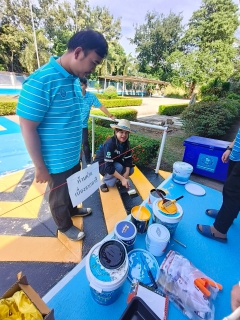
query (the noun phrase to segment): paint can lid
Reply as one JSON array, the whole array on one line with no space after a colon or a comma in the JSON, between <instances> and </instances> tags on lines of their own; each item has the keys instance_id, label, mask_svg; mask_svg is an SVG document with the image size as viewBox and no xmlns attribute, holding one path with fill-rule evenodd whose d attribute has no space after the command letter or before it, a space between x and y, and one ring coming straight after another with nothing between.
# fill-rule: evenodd
<instances>
[{"instance_id":1,"label":"paint can lid","mask_svg":"<svg viewBox=\"0 0 240 320\"><path fill-rule=\"evenodd\" d=\"M147 234L150 240L151 240L155 243L169 241L170 237L170 233L168 229L164 226L160 224L155 223L155 224L150 225L148 228Z\"/></svg>"},{"instance_id":2,"label":"paint can lid","mask_svg":"<svg viewBox=\"0 0 240 320\"><path fill-rule=\"evenodd\" d=\"M137 232L135 225L131 222L129 221L125 221L125 220L117 223L115 227L115 233L120 239L125 240L131 239L135 237Z\"/></svg>"},{"instance_id":3,"label":"paint can lid","mask_svg":"<svg viewBox=\"0 0 240 320\"><path fill-rule=\"evenodd\" d=\"M194 183L187 183L185 186L186 191L187 191L192 194L197 196L201 196L205 195L206 192L204 188Z\"/></svg>"},{"instance_id":4,"label":"paint can lid","mask_svg":"<svg viewBox=\"0 0 240 320\"><path fill-rule=\"evenodd\" d=\"M109 240L102 244L99 250L99 260L100 262L105 268L110 269L117 269L121 267L125 260L126 256L126 251L124 246L120 241L114 240Z\"/></svg>"}]
</instances>

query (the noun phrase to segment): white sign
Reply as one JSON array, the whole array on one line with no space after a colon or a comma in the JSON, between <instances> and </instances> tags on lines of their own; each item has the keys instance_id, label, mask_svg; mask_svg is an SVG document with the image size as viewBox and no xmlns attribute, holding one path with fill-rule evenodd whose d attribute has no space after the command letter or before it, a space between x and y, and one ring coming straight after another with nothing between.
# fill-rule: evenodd
<instances>
[{"instance_id":1,"label":"white sign","mask_svg":"<svg viewBox=\"0 0 240 320\"><path fill-rule=\"evenodd\" d=\"M98 161L90 166L74 174L67 179L67 183L70 197L72 202L73 207L77 206L79 204L89 197L90 196L98 189L100 185L99 166Z\"/></svg>"}]
</instances>

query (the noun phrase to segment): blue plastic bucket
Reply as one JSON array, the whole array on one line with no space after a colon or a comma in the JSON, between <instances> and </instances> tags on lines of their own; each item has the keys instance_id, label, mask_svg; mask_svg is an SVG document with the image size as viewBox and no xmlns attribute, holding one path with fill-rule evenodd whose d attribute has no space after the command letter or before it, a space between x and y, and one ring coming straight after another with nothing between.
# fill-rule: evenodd
<instances>
[{"instance_id":1,"label":"blue plastic bucket","mask_svg":"<svg viewBox=\"0 0 240 320\"><path fill-rule=\"evenodd\" d=\"M122 242L114 239L108 241L97 243L89 252L86 258L86 275L88 279L90 286L91 294L94 300L98 303L102 305L109 305L116 301L119 297L122 291L122 286L125 281L127 277L128 271L128 258L127 254L126 249Z\"/></svg>"},{"instance_id":2,"label":"blue plastic bucket","mask_svg":"<svg viewBox=\"0 0 240 320\"><path fill-rule=\"evenodd\" d=\"M182 162L178 161L173 164L173 169L172 180L177 183L180 184L186 184L189 180L191 174L193 170L193 166L185 162Z\"/></svg>"},{"instance_id":3,"label":"blue plastic bucket","mask_svg":"<svg viewBox=\"0 0 240 320\"><path fill-rule=\"evenodd\" d=\"M115 225L114 234L115 239L122 241L128 251L132 250L134 246L135 240L136 240L137 230L135 226L132 222L124 220L122 221L120 221Z\"/></svg>"}]
</instances>

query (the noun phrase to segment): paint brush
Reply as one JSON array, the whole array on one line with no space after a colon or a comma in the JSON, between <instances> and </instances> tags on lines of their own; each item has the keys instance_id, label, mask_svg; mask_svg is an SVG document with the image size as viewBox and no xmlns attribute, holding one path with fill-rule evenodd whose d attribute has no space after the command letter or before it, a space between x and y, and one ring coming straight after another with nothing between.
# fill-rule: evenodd
<instances>
[{"instance_id":1,"label":"paint brush","mask_svg":"<svg viewBox=\"0 0 240 320\"><path fill-rule=\"evenodd\" d=\"M147 262L145 260L142 253L140 254L143 265L146 267L147 271L147 272L152 283L155 290L158 289L158 285L156 283L152 273L149 267Z\"/></svg>"},{"instance_id":2,"label":"paint brush","mask_svg":"<svg viewBox=\"0 0 240 320\"><path fill-rule=\"evenodd\" d=\"M166 208L170 206L177 201L183 198L184 196L183 195L173 200L169 200L165 199L166 200L168 201L164 201L163 199L163 206Z\"/></svg>"}]
</instances>

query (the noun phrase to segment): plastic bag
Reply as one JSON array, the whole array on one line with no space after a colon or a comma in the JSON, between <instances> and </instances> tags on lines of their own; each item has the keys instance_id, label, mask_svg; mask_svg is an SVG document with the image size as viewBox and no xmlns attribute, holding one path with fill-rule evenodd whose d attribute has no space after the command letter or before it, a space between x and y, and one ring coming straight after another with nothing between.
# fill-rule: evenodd
<instances>
[{"instance_id":1,"label":"plastic bag","mask_svg":"<svg viewBox=\"0 0 240 320\"><path fill-rule=\"evenodd\" d=\"M205 320L214 320L214 308L213 301L216 297L219 290L216 283L199 270L192 265L191 262L177 252L170 250L160 267L158 282L163 293L168 294L170 299L188 318L196 320L204 319ZM207 289L211 295L207 296L194 283L198 279L207 279L213 283L207 286Z\"/></svg>"},{"instance_id":2,"label":"plastic bag","mask_svg":"<svg viewBox=\"0 0 240 320\"><path fill-rule=\"evenodd\" d=\"M14 293L12 297L5 299L1 299L0 302L0 319L3 320L43 320L43 318L41 314L36 308L23 291L22 290Z\"/></svg>"}]
</instances>

